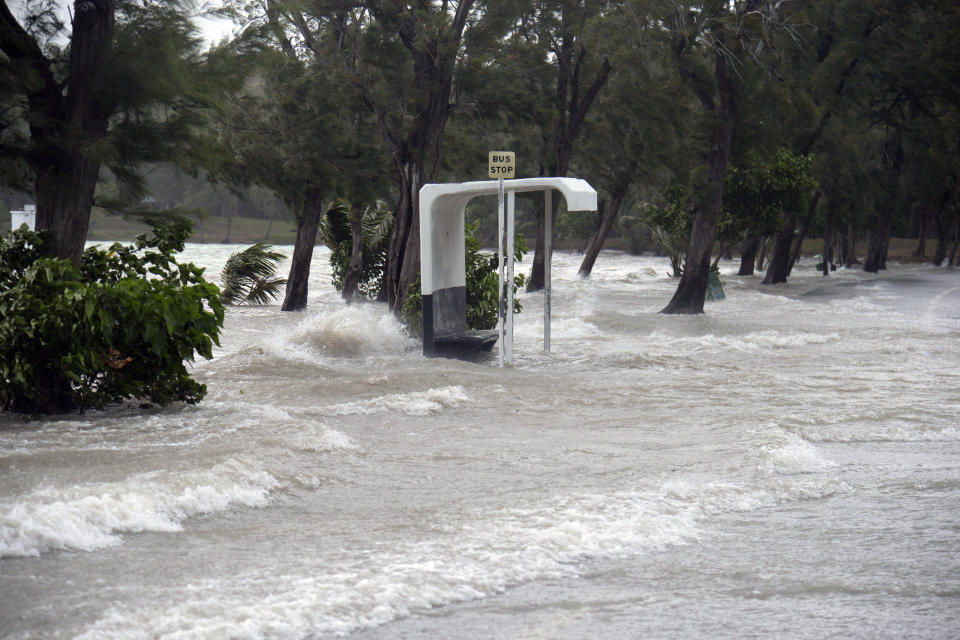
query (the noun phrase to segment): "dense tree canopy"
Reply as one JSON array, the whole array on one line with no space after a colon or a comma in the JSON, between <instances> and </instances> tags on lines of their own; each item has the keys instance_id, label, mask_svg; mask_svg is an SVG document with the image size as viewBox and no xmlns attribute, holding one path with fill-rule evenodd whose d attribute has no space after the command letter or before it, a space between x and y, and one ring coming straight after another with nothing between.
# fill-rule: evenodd
<instances>
[{"instance_id":1,"label":"dense tree canopy","mask_svg":"<svg viewBox=\"0 0 960 640\"><path fill-rule=\"evenodd\" d=\"M288 286L289 309L306 305L306 271L323 209L340 198L358 212L385 201L393 213L381 295L397 311L419 271L418 189L424 182L481 178L488 149L517 149L521 175L580 175L599 188L603 210L581 272L588 276L605 238L635 227L640 211L667 205L668 185L677 185L685 200L668 204L689 230L678 289L665 312L702 312L708 271L718 252L731 243L741 243L744 274L752 274L756 255L771 240L767 282L784 281L806 235L823 236L825 260L856 263L855 243L866 249L864 269L883 269L890 235L917 237L920 255L927 235L936 239L933 262L955 262L960 211L960 62L954 52L960 35L960 10L952 1L795 0L559 0L532 4L510 0L339 1L235 0L219 4L239 25L235 39L204 54L186 2L106 0L75 5L69 29L41 9L51 3L27 2L24 16L0 9L0 82L4 88L0 116L3 181L37 197L40 228L48 230L57 255L78 259L98 175L123 186L111 192L131 200L143 194L140 169L174 159L193 172L202 169L240 194L263 189L285 204L269 215L290 211L298 220L298 244ZM761 183L790 158L804 159L803 197L763 201ZM519 225L538 240L531 283L536 289L542 260L542 210ZM356 242L352 261L362 264L363 243Z\"/></svg>"}]
</instances>

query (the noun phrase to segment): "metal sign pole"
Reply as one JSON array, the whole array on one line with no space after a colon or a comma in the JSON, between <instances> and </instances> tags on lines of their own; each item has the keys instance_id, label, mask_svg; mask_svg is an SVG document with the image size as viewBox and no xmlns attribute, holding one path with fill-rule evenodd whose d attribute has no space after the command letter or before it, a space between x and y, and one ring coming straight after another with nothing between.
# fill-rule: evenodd
<instances>
[{"instance_id":1,"label":"metal sign pole","mask_svg":"<svg viewBox=\"0 0 960 640\"><path fill-rule=\"evenodd\" d=\"M503 178L498 178L498 321L497 325L498 333L498 344L499 366L504 367L505 349L504 345L505 337L505 327L504 318L505 306L503 297L504 285L504 236L505 232L504 199L504 187Z\"/></svg>"},{"instance_id":2,"label":"metal sign pole","mask_svg":"<svg viewBox=\"0 0 960 640\"><path fill-rule=\"evenodd\" d=\"M513 364L514 308L514 285L515 241L515 191L509 191L507 195L507 220L506 241L507 245L505 252L507 258L506 283L507 296L506 311L506 332L505 359L508 364Z\"/></svg>"},{"instance_id":3,"label":"metal sign pole","mask_svg":"<svg viewBox=\"0 0 960 640\"><path fill-rule=\"evenodd\" d=\"M544 257L544 327L543 331L544 353L550 353L551 303L551 270L552 248L552 190L547 188L544 192L544 246L545 250Z\"/></svg>"}]
</instances>

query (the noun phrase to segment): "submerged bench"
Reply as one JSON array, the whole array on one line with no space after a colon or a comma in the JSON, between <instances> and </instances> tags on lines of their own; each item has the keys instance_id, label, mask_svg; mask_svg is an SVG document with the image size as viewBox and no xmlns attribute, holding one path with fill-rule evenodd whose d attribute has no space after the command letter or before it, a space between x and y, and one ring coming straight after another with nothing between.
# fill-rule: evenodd
<instances>
[{"instance_id":1,"label":"submerged bench","mask_svg":"<svg viewBox=\"0 0 960 640\"><path fill-rule=\"evenodd\" d=\"M466 285L442 288L430 294L422 293L423 328L424 355L460 358L469 358L479 352L490 351L498 339L498 330L469 330L466 324Z\"/></svg>"}]
</instances>

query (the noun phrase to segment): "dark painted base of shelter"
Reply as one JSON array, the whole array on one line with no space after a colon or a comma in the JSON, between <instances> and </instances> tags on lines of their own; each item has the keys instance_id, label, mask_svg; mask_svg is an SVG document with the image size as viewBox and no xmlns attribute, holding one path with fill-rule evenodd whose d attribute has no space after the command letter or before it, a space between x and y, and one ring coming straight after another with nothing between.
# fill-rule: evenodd
<instances>
[{"instance_id":1,"label":"dark painted base of shelter","mask_svg":"<svg viewBox=\"0 0 960 640\"><path fill-rule=\"evenodd\" d=\"M435 356L462 359L470 359L480 352L489 352L496 343L498 336L496 330L478 331L471 330L461 335L440 337L434 339Z\"/></svg>"},{"instance_id":2,"label":"dark painted base of shelter","mask_svg":"<svg viewBox=\"0 0 960 640\"><path fill-rule=\"evenodd\" d=\"M470 330L466 328L466 287L452 287L435 291L431 295L422 295L423 337L423 352L425 356L470 359L478 353L490 351L498 338L497 330Z\"/></svg>"}]
</instances>

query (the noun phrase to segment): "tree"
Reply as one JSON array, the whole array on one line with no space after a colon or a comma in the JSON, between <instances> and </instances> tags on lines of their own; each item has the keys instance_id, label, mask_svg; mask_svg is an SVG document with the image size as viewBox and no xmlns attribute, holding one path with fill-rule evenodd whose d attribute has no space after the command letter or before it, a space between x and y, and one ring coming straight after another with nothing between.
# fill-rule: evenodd
<instances>
[{"instance_id":1,"label":"tree","mask_svg":"<svg viewBox=\"0 0 960 640\"><path fill-rule=\"evenodd\" d=\"M80 263L101 166L109 167L128 203L139 200L144 188L137 169L140 163L170 159L181 153L202 108L208 104L206 88L214 80L204 69L195 30L188 18L184 2L112 0L74 2L68 47L60 50L56 43L66 27L45 4L27 6L48 10L28 15L23 25L15 19L6 3L0 7L0 50L10 63L0 67L1 83L11 91L11 108L4 110L2 127L12 135L3 136L4 179L23 191L35 194L37 205L37 229L47 232L45 252Z\"/></svg>"},{"instance_id":2,"label":"tree","mask_svg":"<svg viewBox=\"0 0 960 640\"><path fill-rule=\"evenodd\" d=\"M393 218L386 204L382 201L361 211L353 208L343 201L338 201L329 207L324 217L323 237L325 243L331 251L330 261L334 286L348 302L357 298L376 299L382 289L387 243Z\"/></svg>"},{"instance_id":3,"label":"tree","mask_svg":"<svg viewBox=\"0 0 960 640\"><path fill-rule=\"evenodd\" d=\"M809 203L808 217L803 226L809 225L809 218L815 210L819 196L808 197L815 184L809 173L811 158L796 155L786 150L782 150L775 158L762 180L762 191L763 205L768 206L779 212L783 221L780 231L776 233L771 261L764 279L764 284L786 282L796 254L791 252L798 213ZM803 239L804 231L799 237L798 248ZM770 227L766 226L762 231L769 232Z\"/></svg>"},{"instance_id":4,"label":"tree","mask_svg":"<svg viewBox=\"0 0 960 640\"><path fill-rule=\"evenodd\" d=\"M793 170L798 166L804 167L805 163L786 150L781 150L771 163L764 163L754 154L748 165L741 167L731 167L728 171L725 182L719 237L728 247L739 242L748 241L741 257L740 275L752 275L757 251L761 239L776 232L782 224L782 215L786 208L796 208L792 190L801 188L795 185L797 178Z\"/></svg>"},{"instance_id":5,"label":"tree","mask_svg":"<svg viewBox=\"0 0 960 640\"><path fill-rule=\"evenodd\" d=\"M397 188L394 219L387 256L384 297L398 314L403 297L419 271L419 238L417 208L419 187L434 178L441 163L443 135L450 111L450 101L455 73L461 59L461 44L466 30L482 28L486 21L501 21L494 10L481 14L474 12L474 0L437 4L424 0L406 4L376 1L364 3L317 2L308 6L291 0L270 0L255 6L252 17L274 40L289 59L313 60L309 74L330 74L338 79L337 85L363 105L371 123L353 118L355 139L370 139L371 130L376 130L392 167ZM349 200L359 205L376 201L348 196ZM357 108L341 112L359 115ZM356 171L357 175L366 176L370 171Z\"/></svg>"},{"instance_id":6,"label":"tree","mask_svg":"<svg viewBox=\"0 0 960 640\"><path fill-rule=\"evenodd\" d=\"M682 277L684 260L689 241L692 219L686 205L689 198L689 191L683 184L673 183L664 190L663 199L666 203L662 206L647 205L643 212L643 220L652 231L654 240L660 249L666 253L671 263L671 277Z\"/></svg>"},{"instance_id":7,"label":"tree","mask_svg":"<svg viewBox=\"0 0 960 640\"><path fill-rule=\"evenodd\" d=\"M213 173L217 179L236 185L255 183L270 189L290 207L296 218L296 239L281 309L285 311L303 310L307 304L310 265L323 210L323 196L334 194L341 169L338 158L349 143L346 130L332 115L342 114L328 75L318 65L281 52L268 49L255 53L256 69L245 90L233 96L220 124L216 146L223 147L222 157ZM325 140L325 146L318 145L317 140Z\"/></svg>"},{"instance_id":8,"label":"tree","mask_svg":"<svg viewBox=\"0 0 960 640\"><path fill-rule=\"evenodd\" d=\"M690 103L675 96L676 85L663 59L665 33L650 13L640 39L636 33L622 29L620 18L627 15L613 12L600 26L600 36L608 42L612 67L631 71L612 74L597 99L590 118L586 120L576 164L607 196L599 222L579 269L580 277L589 277L597 257L621 212L628 207L631 191L655 192L670 182L685 177L689 169L686 162L692 152L683 133L690 121ZM635 11L632 15L636 24L640 14Z\"/></svg>"},{"instance_id":9,"label":"tree","mask_svg":"<svg viewBox=\"0 0 960 640\"><path fill-rule=\"evenodd\" d=\"M542 48L543 59L552 61L555 71L556 85L550 88L550 114L554 124L544 137L541 155L541 170L544 175L562 177L568 175L576 144L591 108L611 74L612 69L608 56L596 56L596 49L590 41L589 32L595 22L614 19L605 15L610 5L604 0L560 0L556 2L540 5L534 16L535 29L531 33ZM545 233L554 233L554 229L545 230L545 215L539 211L537 218L536 242L530 277L527 281L527 291L536 291L544 288ZM618 186L619 197L614 200L619 208L626 190ZM555 220L559 199L554 199L551 220Z\"/></svg>"},{"instance_id":10,"label":"tree","mask_svg":"<svg viewBox=\"0 0 960 640\"><path fill-rule=\"evenodd\" d=\"M668 19L672 37L671 49L680 78L700 103L710 140L710 150L706 158L706 175L697 185L689 205L692 222L685 266L677 290L663 313L702 313L707 284L711 253L716 234L722 201L723 186L733 143L734 129L737 116L736 54L751 46L761 49L765 46L762 16L754 3L732 3L715 1L692 4L675 4ZM760 20L760 29L747 29L748 25L758 22L746 20L755 13Z\"/></svg>"}]
</instances>

